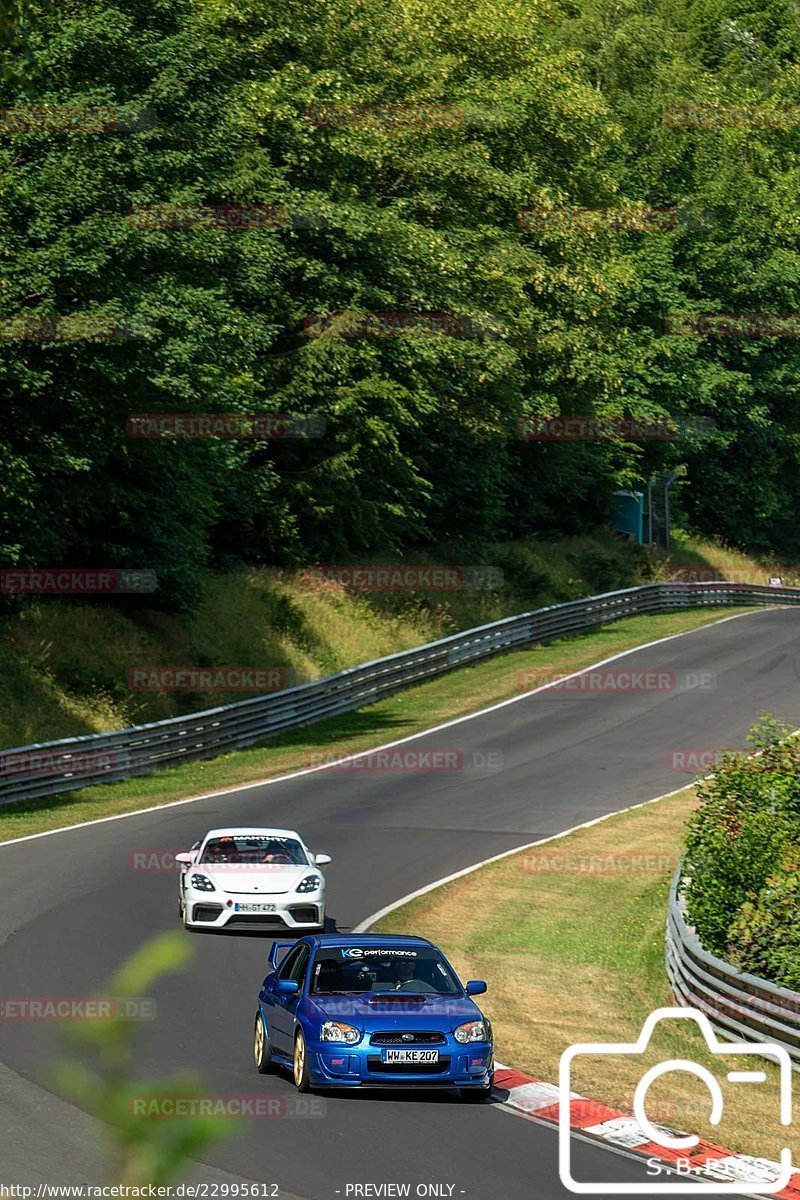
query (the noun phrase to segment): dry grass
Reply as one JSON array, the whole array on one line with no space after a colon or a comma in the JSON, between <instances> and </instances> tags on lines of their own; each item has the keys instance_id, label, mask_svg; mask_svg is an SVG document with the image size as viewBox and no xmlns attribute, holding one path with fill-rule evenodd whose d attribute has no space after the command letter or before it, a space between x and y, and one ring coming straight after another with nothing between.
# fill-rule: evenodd
<instances>
[{"instance_id":1,"label":"dry grass","mask_svg":"<svg viewBox=\"0 0 800 1200\"><path fill-rule=\"evenodd\" d=\"M485 1007L494 1024L499 1060L556 1083L561 1053L578 1042L634 1042L650 1012L673 1003L664 968L664 929L669 881L682 850L685 823L696 802L692 788L679 794L489 866L411 903L380 923L382 931L406 931L430 937L445 949L462 978L485 978L490 982ZM660 1029L646 1054L639 1059L595 1057L575 1060L573 1090L630 1113L636 1084L645 1070L666 1058L686 1058L710 1067L724 1087L725 1115L718 1129L708 1123L709 1096L703 1084L692 1075L671 1073L650 1089L648 1110L651 1120L699 1134L710 1141L738 1151L776 1159L784 1142L778 1122L777 1072L769 1067L767 1084L729 1084L724 1076L734 1065L745 1069L745 1059L720 1068L694 1027L682 1022ZM640 869L625 868L629 856L641 860Z\"/></svg>"}]
</instances>

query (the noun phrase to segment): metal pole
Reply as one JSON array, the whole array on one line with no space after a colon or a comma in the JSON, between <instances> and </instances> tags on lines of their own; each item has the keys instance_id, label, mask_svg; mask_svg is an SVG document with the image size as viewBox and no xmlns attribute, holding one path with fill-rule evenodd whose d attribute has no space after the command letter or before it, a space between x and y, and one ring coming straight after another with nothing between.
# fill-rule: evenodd
<instances>
[{"instance_id":1,"label":"metal pole","mask_svg":"<svg viewBox=\"0 0 800 1200\"><path fill-rule=\"evenodd\" d=\"M667 478L664 485L664 498L665 520L664 542L666 551L670 551L670 517L669 490L674 482L678 478L679 472L673 471Z\"/></svg>"},{"instance_id":2,"label":"metal pole","mask_svg":"<svg viewBox=\"0 0 800 1200\"><path fill-rule=\"evenodd\" d=\"M653 543L653 476L648 479L647 485L648 507L648 543L651 547Z\"/></svg>"}]
</instances>

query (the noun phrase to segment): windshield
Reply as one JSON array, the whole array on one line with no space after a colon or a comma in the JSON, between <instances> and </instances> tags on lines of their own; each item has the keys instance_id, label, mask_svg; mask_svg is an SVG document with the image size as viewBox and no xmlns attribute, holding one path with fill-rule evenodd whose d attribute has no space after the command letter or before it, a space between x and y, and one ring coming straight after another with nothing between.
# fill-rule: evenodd
<instances>
[{"instance_id":1,"label":"windshield","mask_svg":"<svg viewBox=\"0 0 800 1200\"><path fill-rule=\"evenodd\" d=\"M312 972L311 993L320 995L398 992L449 995L460 994L462 990L458 981L439 953L434 948L396 948L329 947L318 950Z\"/></svg>"},{"instance_id":2,"label":"windshield","mask_svg":"<svg viewBox=\"0 0 800 1200\"><path fill-rule=\"evenodd\" d=\"M255 836L225 836L209 840L204 847L200 862L206 864L249 866L272 865L309 865L309 861L301 844L294 838Z\"/></svg>"}]
</instances>

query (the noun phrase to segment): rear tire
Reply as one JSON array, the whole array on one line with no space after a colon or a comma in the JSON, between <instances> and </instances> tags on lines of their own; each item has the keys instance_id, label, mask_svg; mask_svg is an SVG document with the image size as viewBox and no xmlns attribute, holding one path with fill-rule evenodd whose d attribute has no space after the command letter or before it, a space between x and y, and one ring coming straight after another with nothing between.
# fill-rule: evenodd
<instances>
[{"instance_id":1,"label":"rear tire","mask_svg":"<svg viewBox=\"0 0 800 1200\"><path fill-rule=\"evenodd\" d=\"M260 1009L256 1014L254 1029L254 1046L253 1050L256 1069L260 1074L267 1074L271 1070L272 1062L272 1055Z\"/></svg>"},{"instance_id":2,"label":"rear tire","mask_svg":"<svg viewBox=\"0 0 800 1200\"><path fill-rule=\"evenodd\" d=\"M293 1076L295 1085L299 1093L306 1093L310 1091L310 1075L307 1050L302 1030L298 1030L295 1041L293 1064Z\"/></svg>"}]
</instances>

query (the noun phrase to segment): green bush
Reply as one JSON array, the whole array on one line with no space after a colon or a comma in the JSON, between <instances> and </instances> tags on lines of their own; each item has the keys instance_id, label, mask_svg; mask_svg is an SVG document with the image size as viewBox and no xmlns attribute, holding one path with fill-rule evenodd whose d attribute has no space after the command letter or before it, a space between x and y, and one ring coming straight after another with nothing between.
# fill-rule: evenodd
<instances>
[{"instance_id":1,"label":"green bush","mask_svg":"<svg viewBox=\"0 0 800 1200\"><path fill-rule=\"evenodd\" d=\"M747 758L731 753L725 755L713 778L698 786L701 805L689 826L685 864L688 915L706 949L752 971L783 984L791 974L790 960L800 946L798 927L796 856L800 845L800 740L787 738L787 731L771 718L764 718L751 732L751 743L761 751L757 757Z\"/></svg>"},{"instance_id":2,"label":"green bush","mask_svg":"<svg viewBox=\"0 0 800 1200\"><path fill-rule=\"evenodd\" d=\"M582 576L588 580L594 590L599 593L616 590L630 586L631 560L639 559L638 547L630 547L625 543L621 543L621 554L615 555L592 549L585 550L575 556L575 565Z\"/></svg>"},{"instance_id":3,"label":"green bush","mask_svg":"<svg viewBox=\"0 0 800 1200\"><path fill-rule=\"evenodd\" d=\"M740 969L768 979L782 986L800 990L800 841L786 848L775 873L769 876L756 901L745 903L731 928L728 959Z\"/></svg>"}]
</instances>

